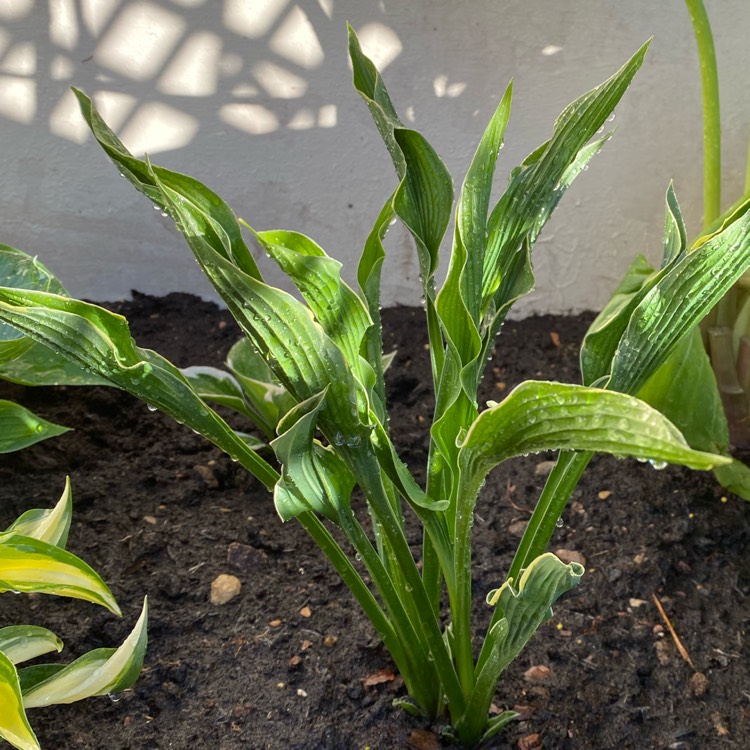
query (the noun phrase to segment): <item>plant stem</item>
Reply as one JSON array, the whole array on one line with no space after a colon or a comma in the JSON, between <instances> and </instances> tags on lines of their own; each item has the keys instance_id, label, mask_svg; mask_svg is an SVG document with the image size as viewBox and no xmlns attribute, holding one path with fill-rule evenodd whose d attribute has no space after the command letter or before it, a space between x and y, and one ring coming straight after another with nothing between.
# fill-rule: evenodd
<instances>
[{"instance_id":1,"label":"plant stem","mask_svg":"<svg viewBox=\"0 0 750 750\"><path fill-rule=\"evenodd\" d=\"M702 0L685 0L692 22L697 45L700 64L703 100L704 162L704 228L708 228L720 214L721 166L721 134L718 75L713 37L709 20Z\"/></svg>"}]
</instances>

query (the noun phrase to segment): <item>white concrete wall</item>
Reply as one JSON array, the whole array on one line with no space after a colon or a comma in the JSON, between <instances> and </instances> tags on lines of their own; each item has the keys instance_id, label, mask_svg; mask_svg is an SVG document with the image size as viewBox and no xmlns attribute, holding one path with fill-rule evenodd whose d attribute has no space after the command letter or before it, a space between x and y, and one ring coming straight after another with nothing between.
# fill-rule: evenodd
<instances>
[{"instance_id":1,"label":"white concrete wall","mask_svg":"<svg viewBox=\"0 0 750 750\"><path fill-rule=\"evenodd\" d=\"M41 256L75 295L98 299L125 298L133 288L156 295L179 289L211 297L212 292L174 228L122 179L87 134L67 87L74 84L89 92L132 151L149 153L156 163L194 175L218 191L241 216L260 229L282 227L307 233L353 271L360 248L383 202L394 186L392 167L362 101L351 87L346 51L345 20L359 31L365 47L380 63L392 97L401 115L422 131L445 160L458 186L482 131L510 77L515 80L515 101L500 165L500 179L550 133L554 118L567 103L611 74L649 37L655 37L645 64L617 111L615 136L567 194L536 248L537 290L518 310L559 312L601 307L636 251L660 258L664 190L672 177L693 234L700 228L702 181L700 89L692 30L682 0L411 0L0 0L0 130L3 168L0 174L0 241ZM750 113L747 79L750 8L743 0L708 0L719 54L724 116L725 194L731 203L742 189ZM394 227L384 279L384 304L418 303L417 266L409 240ZM269 267L267 278L278 284L278 274Z\"/></svg>"}]
</instances>

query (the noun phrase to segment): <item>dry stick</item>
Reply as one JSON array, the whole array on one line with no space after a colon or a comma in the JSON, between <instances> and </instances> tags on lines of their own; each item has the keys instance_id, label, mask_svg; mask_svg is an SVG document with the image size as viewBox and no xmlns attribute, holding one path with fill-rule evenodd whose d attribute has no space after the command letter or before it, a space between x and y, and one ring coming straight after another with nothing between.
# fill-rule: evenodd
<instances>
[{"instance_id":1,"label":"dry stick","mask_svg":"<svg viewBox=\"0 0 750 750\"><path fill-rule=\"evenodd\" d=\"M681 656L696 673L697 671L687 651L678 636L671 622L665 612L663 607L655 593L652 597L663 620L666 625L677 648Z\"/></svg>"}]
</instances>

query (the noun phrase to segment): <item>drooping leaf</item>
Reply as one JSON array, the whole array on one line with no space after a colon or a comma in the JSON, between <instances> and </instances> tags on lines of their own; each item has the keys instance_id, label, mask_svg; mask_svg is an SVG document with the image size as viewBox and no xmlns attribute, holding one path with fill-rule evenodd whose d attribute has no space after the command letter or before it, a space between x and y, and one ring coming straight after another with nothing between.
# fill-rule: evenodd
<instances>
[{"instance_id":1,"label":"drooping leaf","mask_svg":"<svg viewBox=\"0 0 750 750\"><path fill-rule=\"evenodd\" d=\"M415 239L423 282L427 287L438 266L439 248L450 218L453 199L452 179L444 164L421 134L404 126L400 121L386 89L384 82L371 60L364 55L354 30L349 26L349 53L353 68L353 84L365 102L392 159L400 184L394 195L393 204L395 212L404 223Z\"/></svg>"},{"instance_id":2,"label":"drooping leaf","mask_svg":"<svg viewBox=\"0 0 750 750\"><path fill-rule=\"evenodd\" d=\"M255 278L261 278L257 266L242 237L241 229L233 212L218 195L193 178L152 165L146 161L135 158L124 146L95 109L91 100L84 92L74 88L83 116L97 141L121 173L133 184L135 188L164 210L169 211L189 243L198 238L208 243L224 257ZM169 197L164 193L169 189Z\"/></svg>"},{"instance_id":3,"label":"drooping leaf","mask_svg":"<svg viewBox=\"0 0 750 750\"><path fill-rule=\"evenodd\" d=\"M21 355L7 361L0 361L0 378L17 384L29 386L57 386L61 385L80 386L105 386L112 385L107 380L95 374L76 365L64 357L57 354L48 347L25 337L30 346Z\"/></svg>"},{"instance_id":4,"label":"drooping leaf","mask_svg":"<svg viewBox=\"0 0 750 750\"><path fill-rule=\"evenodd\" d=\"M14 402L0 399L0 453L7 453L17 451L39 442L68 432L69 428L50 422L34 414L24 407Z\"/></svg>"},{"instance_id":5,"label":"drooping leaf","mask_svg":"<svg viewBox=\"0 0 750 750\"><path fill-rule=\"evenodd\" d=\"M58 652L62 650L63 644L60 638L46 628L30 625L19 625L0 628L0 649L14 665L53 651Z\"/></svg>"},{"instance_id":6,"label":"drooping leaf","mask_svg":"<svg viewBox=\"0 0 750 750\"><path fill-rule=\"evenodd\" d=\"M148 610L147 601L144 600L143 608L134 628L118 649L97 649L86 654L42 681L24 689L23 696L24 705L28 708L57 704L70 703L93 696L116 693L128 688L134 683L141 671L147 645L147 626Z\"/></svg>"},{"instance_id":7,"label":"drooping leaf","mask_svg":"<svg viewBox=\"0 0 750 750\"><path fill-rule=\"evenodd\" d=\"M575 385L534 381L526 381L513 390L502 402L484 411L472 425L462 444L459 459L466 481L473 485L480 481L492 467L513 456L542 451L563 449L602 452L662 462L683 464L695 469L706 469L726 463L730 460L722 456L692 450L677 429L657 411L638 399L621 393Z\"/></svg>"},{"instance_id":8,"label":"drooping leaf","mask_svg":"<svg viewBox=\"0 0 750 750\"><path fill-rule=\"evenodd\" d=\"M28 721L23 706L18 676L15 667L8 657L0 651L0 707L0 738L8 742L19 750L41 750L38 741Z\"/></svg>"},{"instance_id":9,"label":"drooping leaf","mask_svg":"<svg viewBox=\"0 0 750 750\"><path fill-rule=\"evenodd\" d=\"M10 532L3 532L0 536L0 591L14 591L42 593L81 599L102 605L119 616L120 610L108 587L97 573L78 557L52 544Z\"/></svg>"},{"instance_id":10,"label":"drooping leaf","mask_svg":"<svg viewBox=\"0 0 750 750\"><path fill-rule=\"evenodd\" d=\"M230 455L236 458L252 473L271 488L278 477L277 472L237 437L231 427L196 394L178 368L154 352L137 347L130 334L127 322L123 317L95 305L55 295L0 287L0 320L4 320L85 368L96 372L113 384L157 407L206 437Z\"/></svg>"}]
</instances>

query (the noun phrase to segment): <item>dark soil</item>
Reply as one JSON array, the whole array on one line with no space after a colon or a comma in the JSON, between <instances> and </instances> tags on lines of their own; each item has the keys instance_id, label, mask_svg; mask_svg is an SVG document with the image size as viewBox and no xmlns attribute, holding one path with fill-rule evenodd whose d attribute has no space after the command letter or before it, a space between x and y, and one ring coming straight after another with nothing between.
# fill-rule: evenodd
<instances>
[{"instance_id":1,"label":"dark soil","mask_svg":"<svg viewBox=\"0 0 750 750\"><path fill-rule=\"evenodd\" d=\"M27 389L0 383L1 396L18 400L46 418L74 427L75 431L15 454L0 456L0 529L29 507L48 507L59 497L66 473L71 475L76 509L68 548L92 564L108 582L125 612L121 621L91 604L36 596L0 596L0 624L27 622L49 626L65 639L67 659L95 647L118 645L135 622L144 594L150 601L149 650L142 678L114 704L104 697L29 713L44 747L106 750L221 749L379 750L440 748L434 730L390 705L404 690L365 618L305 533L294 522L282 526L263 487L203 439L115 389ZM523 715L495 742L495 748L557 749L750 748L750 675L747 640L750 610L750 505L723 494L710 475L601 457L590 464L551 547L583 554L588 572L504 676L494 701L499 709L514 707ZM511 462L490 476L477 509L475 567L478 626L486 623L485 593L502 582L520 533L544 481L545 454ZM238 334L227 313L187 295L136 298L114 306L128 317L139 345L156 349L179 365L220 363ZM537 317L507 324L481 397L496 398L526 377L577 382L577 350L590 316L565 318ZM388 376L394 438L405 460L417 471L424 462L432 400L420 309L384 310L387 347L399 350ZM221 573L236 575L243 583L239 596L221 607L209 603L211 583ZM657 596L694 666L682 658L653 598Z\"/></svg>"}]
</instances>

